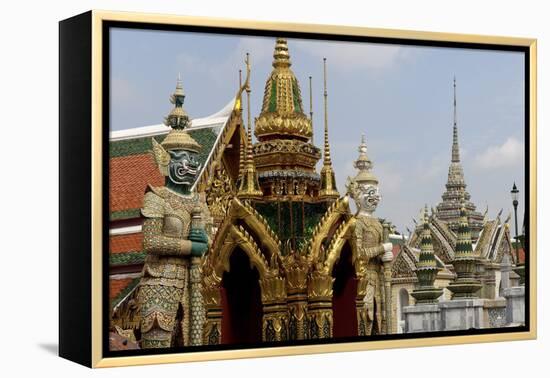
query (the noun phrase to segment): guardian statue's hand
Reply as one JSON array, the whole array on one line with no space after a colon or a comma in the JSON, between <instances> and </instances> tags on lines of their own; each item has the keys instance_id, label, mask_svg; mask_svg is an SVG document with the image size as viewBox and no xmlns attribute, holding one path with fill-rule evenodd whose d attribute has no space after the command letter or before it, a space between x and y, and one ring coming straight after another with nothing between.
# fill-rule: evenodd
<instances>
[{"instance_id":1,"label":"guardian statue's hand","mask_svg":"<svg viewBox=\"0 0 550 378\"><path fill-rule=\"evenodd\" d=\"M193 241L194 242L204 243L208 243L208 237L205 230L197 228L198 229L191 229L189 233L189 240Z\"/></svg>"},{"instance_id":2,"label":"guardian statue's hand","mask_svg":"<svg viewBox=\"0 0 550 378\"><path fill-rule=\"evenodd\" d=\"M192 241L191 250L191 254L192 256L199 257L203 256L206 251L207 251L208 247L207 243L198 242Z\"/></svg>"}]
</instances>

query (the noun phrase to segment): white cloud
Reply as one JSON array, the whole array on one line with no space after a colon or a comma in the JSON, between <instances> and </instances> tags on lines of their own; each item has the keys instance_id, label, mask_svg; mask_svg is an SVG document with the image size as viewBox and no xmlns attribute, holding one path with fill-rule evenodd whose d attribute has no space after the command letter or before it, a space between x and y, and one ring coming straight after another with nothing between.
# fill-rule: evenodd
<instances>
[{"instance_id":1,"label":"white cloud","mask_svg":"<svg viewBox=\"0 0 550 378\"><path fill-rule=\"evenodd\" d=\"M524 154L524 144L511 136L501 145L488 147L485 151L477 156L475 160L479 167L487 169L509 167L523 164Z\"/></svg>"},{"instance_id":2,"label":"white cloud","mask_svg":"<svg viewBox=\"0 0 550 378\"><path fill-rule=\"evenodd\" d=\"M242 72L242 81L246 76L246 53L250 53L250 60L252 75L256 69L272 59L274 43L264 38L256 37L258 38L248 38L239 40L237 44L229 54L218 59L214 59L203 57L199 55L191 55L186 52L182 52L177 55L177 61L178 67L189 75L198 74L212 80L211 85L217 85L217 89L223 88L227 85L227 81L218 79L224 77L234 78L234 89L237 90L237 80L239 68Z\"/></svg>"},{"instance_id":3,"label":"white cloud","mask_svg":"<svg viewBox=\"0 0 550 378\"><path fill-rule=\"evenodd\" d=\"M293 44L301 50L319 58L325 57L331 66L336 65L340 69L349 70L370 68L371 69L383 69L391 67L399 61L410 56L411 51L395 45L382 45L362 43L338 42L314 41L297 41Z\"/></svg>"}]
</instances>

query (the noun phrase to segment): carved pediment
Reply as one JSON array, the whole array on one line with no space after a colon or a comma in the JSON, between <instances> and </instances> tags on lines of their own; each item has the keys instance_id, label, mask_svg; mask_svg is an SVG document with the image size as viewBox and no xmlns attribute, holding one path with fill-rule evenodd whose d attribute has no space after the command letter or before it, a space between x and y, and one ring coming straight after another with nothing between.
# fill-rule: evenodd
<instances>
[{"instance_id":1,"label":"carved pediment","mask_svg":"<svg viewBox=\"0 0 550 378\"><path fill-rule=\"evenodd\" d=\"M416 258L413 251L407 246L402 246L394 261L392 265L392 278L416 278Z\"/></svg>"}]
</instances>

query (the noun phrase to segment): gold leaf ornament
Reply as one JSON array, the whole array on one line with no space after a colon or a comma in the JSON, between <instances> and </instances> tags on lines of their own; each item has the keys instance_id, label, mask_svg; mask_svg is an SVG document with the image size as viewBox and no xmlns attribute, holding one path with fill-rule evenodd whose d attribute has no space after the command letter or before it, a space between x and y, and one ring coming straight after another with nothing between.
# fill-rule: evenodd
<instances>
[{"instance_id":1,"label":"gold leaf ornament","mask_svg":"<svg viewBox=\"0 0 550 378\"><path fill-rule=\"evenodd\" d=\"M160 143L158 143L153 137L152 139L153 154L156 163L162 175L167 176L168 174L168 167L170 160L170 156Z\"/></svg>"}]
</instances>

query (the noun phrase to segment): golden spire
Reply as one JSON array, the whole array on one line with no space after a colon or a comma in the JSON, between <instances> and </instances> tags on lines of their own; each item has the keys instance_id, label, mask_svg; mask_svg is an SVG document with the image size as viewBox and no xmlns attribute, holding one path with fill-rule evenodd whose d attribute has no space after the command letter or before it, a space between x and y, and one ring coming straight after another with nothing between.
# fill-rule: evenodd
<instances>
[{"instance_id":1,"label":"golden spire","mask_svg":"<svg viewBox=\"0 0 550 378\"><path fill-rule=\"evenodd\" d=\"M309 76L309 102L310 110L309 115L310 113L311 131L311 143L314 144L314 138L313 119L313 112L312 93L312 76Z\"/></svg>"},{"instance_id":2,"label":"golden spire","mask_svg":"<svg viewBox=\"0 0 550 378\"><path fill-rule=\"evenodd\" d=\"M237 93L235 96L235 100L233 109L239 111L243 110L242 109L242 93L245 89L242 84L242 70L239 70L239 88Z\"/></svg>"},{"instance_id":3,"label":"golden spire","mask_svg":"<svg viewBox=\"0 0 550 378\"><path fill-rule=\"evenodd\" d=\"M328 133L328 104L327 95L328 97L327 88L327 83L326 58L323 58L324 78L324 166L331 165L330 149Z\"/></svg>"},{"instance_id":4,"label":"golden spire","mask_svg":"<svg viewBox=\"0 0 550 378\"><path fill-rule=\"evenodd\" d=\"M253 158L252 141L252 132L250 108L250 82L249 84L250 76L250 66L249 55L247 52L246 57L246 64L247 74L244 86L247 94L247 132L246 155L246 163L244 168L239 190L237 195L241 198L250 199L262 197L263 195L259 185L258 178Z\"/></svg>"},{"instance_id":5,"label":"golden spire","mask_svg":"<svg viewBox=\"0 0 550 378\"><path fill-rule=\"evenodd\" d=\"M239 159L239 173L238 178L239 176L239 183L244 173L245 159L244 144L246 143L242 140L240 140L239 147L239 154L240 152ZM242 88L242 71L243 70L239 69L239 88Z\"/></svg>"},{"instance_id":6,"label":"golden spire","mask_svg":"<svg viewBox=\"0 0 550 378\"><path fill-rule=\"evenodd\" d=\"M240 140L239 151L239 177L239 183L242 178L244 174L245 162L245 146L246 142L244 140Z\"/></svg>"},{"instance_id":7,"label":"golden spire","mask_svg":"<svg viewBox=\"0 0 550 378\"><path fill-rule=\"evenodd\" d=\"M311 137L312 132L310 119L304 114L299 84L292 70L290 69L291 63L286 39L282 38L277 38L274 52L273 69L269 77L266 82L261 112L256 121L255 134L260 142L266 140L282 137L286 139L295 139L307 142Z\"/></svg>"},{"instance_id":8,"label":"golden spire","mask_svg":"<svg viewBox=\"0 0 550 378\"><path fill-rule=\"evenodd\" d=\"M323 167L321 171L321 189L319 194L321 197L338 198L339 194L336 187L335 174L333 169L330 154L330 147L328 133L328 104L327 81L326 58L323 58L324 72L324 146Z\"/></svg>"}]
</instances>

